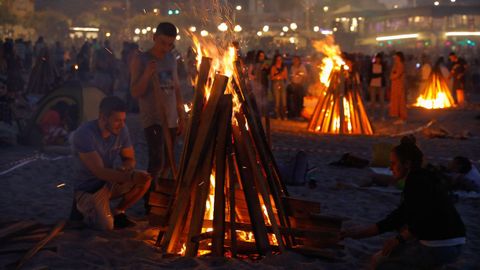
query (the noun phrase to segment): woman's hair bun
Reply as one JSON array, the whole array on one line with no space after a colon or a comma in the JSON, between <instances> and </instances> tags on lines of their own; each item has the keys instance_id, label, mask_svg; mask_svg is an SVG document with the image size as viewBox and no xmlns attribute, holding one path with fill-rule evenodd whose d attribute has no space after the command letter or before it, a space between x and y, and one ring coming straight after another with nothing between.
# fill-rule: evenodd
<instances>
[{"instance_id":1,"label":"woman's hair bun","mask_svg":"<svg viewBox=\"0 0 480 270\"><path fill-rule=\"evenodd\" d=\"M402 145L416 145L416 139L414 135L408 135L403 137L402 136L400 143Z\"/></svg>"}]
</instances>

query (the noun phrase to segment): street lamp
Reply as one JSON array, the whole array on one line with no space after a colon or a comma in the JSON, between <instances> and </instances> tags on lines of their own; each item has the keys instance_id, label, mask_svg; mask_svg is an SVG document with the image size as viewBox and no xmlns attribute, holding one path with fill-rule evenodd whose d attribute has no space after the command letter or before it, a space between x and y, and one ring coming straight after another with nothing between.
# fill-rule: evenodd
<instances>
[{"instance_id":1,"label":"street lamp","mask_svg":"<svg viewBox=\"0 0 480 270\"><path fill-rule=\"evenodd\" d=\"M236 32L241 32L242 31L242 27L239 25L235 25L234 30Z\"/></svg>"},{"instance_id":2,"label":"street lamp","mask_svg":"<svg viewBox=\"0 0 480 270\"><path fill-rule=\"evenodd\" d=\"M298 27L297 24L293 22L293 23L290 24L290 30L291 28L294 32Z\"/></svg>"},{"instance_id":3,"label":"street lamp","mask_svg":"<svg viewBox=\"0 0 480 270\"><path fill-rule=\"evenodd\" d=\"M328 6L324 6L323 9L324 12L328 12L329 8Z\"/></svg>"},{"instance_id":4,"label":"street lamp","mask_svg":"<svg viewBox=\"0 0 480 270\"><path fill-rule=\"evenodd\" d=\"M267 25L263 26L263 30L262 28L263 32L268 32L269 31L269 27L270 26Z\"/></svg>"},{"instance_id":5,"label":"street lamp","mask_svg":"<svg viewBox=\"0 0 480 270\"><path fill-rule=\"evenodd\" d=\"M320 31L320 27L318 26L314 26L313 29L314 32L319 32Z\"/></svg>"},{"instance_id":6,"label":"street lamp","mask_svg":"<svg viewBox=\"0 0 480 270\"><path fill-rule=\"evenodd\" d=\"M289 29L288 26L283 26L282 29L283 32L288 32Z\"/></svg>"},{"instance_id":7,"label":"street lamp","mask_svg":"<svg viewBox=\"0 0 480 270\"><path fill-rule=\"evenodd\" d=\"M228 30L228 25L224 22L223 22L217 26L218 30L222 32L224 32Z\"/></svg>"},{"instance_id":8,"label":"street lamp","mask_svg":"<svg viewBox=\"0 0 480 270\"><path fill-rule=\"evenodd\" d=\"M138 28L137 27L134 31L134 33L138 35L139 33L140 35L141 30Z\"/></svg>"},{"instance_id":9,"label":"street lamp","mask_svg":"<svg viewBox=\"0 0 480 270\"><path fill-rule=\"evenodd\" d=\"M111 35L110 31L109 33L108 31L105 35L106 37L110 37Z\"/></svg>"},{"instance_id":10,"label":"street lamp","mask_svg":"<svg viewBox=\"0 0 480 270\"><path fill-rule=\"evenodd\" d=\"M434 4L435 6L439 6L439 1L435 1Z\"/></svg>"},{"instance_id":11,"label":"street lamp","mask_svg":"<svg viewBox=\"0 0 480 270\"><path fill-rule=\"evenodd\" d=\"M242 10L242 6L241 5L237 5L236 8L237 12L238 11Z\"/></svg>"}]
</instances>

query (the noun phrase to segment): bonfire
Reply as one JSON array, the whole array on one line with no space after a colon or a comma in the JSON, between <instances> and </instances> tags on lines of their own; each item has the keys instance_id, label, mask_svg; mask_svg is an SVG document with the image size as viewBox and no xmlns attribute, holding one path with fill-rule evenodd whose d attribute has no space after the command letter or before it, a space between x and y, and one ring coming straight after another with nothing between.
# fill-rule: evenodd
<instances>
[{"instance_id":1,"label":"bonfire","mask_svg":"<svg viewBox=\"0 0 480 270\"><path fill-rule=\"evenodd\" d=\"M417 99L415 106L421 107L429 109L440 109L454 107L454 100L450 92L447 82L438 69L434 69L430 76L426 85Z\"/></svg>"},{"instance_id":2,"label":"bonfire","mask_svg":"<svg viewBox=\"0 0 480 270\"><path fill-rule=\"evenodd\" d=\"M314 47L325 55L323 60L320 75L320 81L324 88L323 95L320 96L308 125L308 130L313 132L337 134L364 134L369 135L373 134L373 130L361 98L360 92L361 86L359 82L358 75L353 71L351 66L342 58L340 48L334 42L331 36L328 39L314 43Z\"/></svg>"}]
</instances>

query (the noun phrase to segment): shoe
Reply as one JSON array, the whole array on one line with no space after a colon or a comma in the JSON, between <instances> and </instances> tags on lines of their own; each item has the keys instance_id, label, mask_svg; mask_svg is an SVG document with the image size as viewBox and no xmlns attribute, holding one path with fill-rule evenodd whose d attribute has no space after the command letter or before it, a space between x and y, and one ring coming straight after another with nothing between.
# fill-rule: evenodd
<instances>
[{"instance_id":1,"label":"shoe","mask_svg":"<svg viewBox=\"0 0 480 270\"><path fill-rule=\"evenodd\" d=\"M121 229L135 226L136 224L136 223L132 221L123 213L122 213L114 216L114 228L117 229Z\"/></svg>"}]
</instances>

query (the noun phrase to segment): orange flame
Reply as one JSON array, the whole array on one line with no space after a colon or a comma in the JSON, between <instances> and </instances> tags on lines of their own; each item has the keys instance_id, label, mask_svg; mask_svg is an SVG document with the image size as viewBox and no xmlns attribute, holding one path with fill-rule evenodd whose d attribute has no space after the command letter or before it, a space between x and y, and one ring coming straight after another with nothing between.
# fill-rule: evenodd
<instances>
[{"instance_id":1,"label":"orange flame","mask_svg":"<svg viewBox=\"0 0 480 270\"><path fill-rule=\"evenodd\" d=\"M447 84L445 80L442 75L433 72L430 77L428 82L424 90L417 99L415 106L423 107L429 109L436 109L454 107L454 101Z\"/></svg>"},{"instance_id":2,"label":"orange flame","mask_svg":"<svg viewBox=\"0 0 480 270\"><path fill-rule=\"evenodd\" d=\"M341 58L341 51L339 46L335 44L333 36L327 36L324 40L314 41L313 45L315 49L319 52L323 53L325 57L322 60L321 71L319 75L320 81L327 89L330 84L332 71L336 70L340 70L345 65L345 61Z\"/></svg>"}]
</instances>

